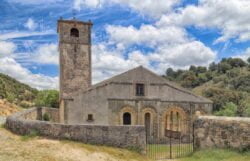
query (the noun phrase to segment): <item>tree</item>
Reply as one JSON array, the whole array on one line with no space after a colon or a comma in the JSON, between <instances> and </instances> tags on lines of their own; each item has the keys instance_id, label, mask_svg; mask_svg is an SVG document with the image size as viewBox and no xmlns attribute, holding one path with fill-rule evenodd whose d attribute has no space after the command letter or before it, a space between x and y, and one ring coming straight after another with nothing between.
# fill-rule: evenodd
<instances>
[{"instance_id":1,"label":"tree","mask_svg":"<svg viewBox=\"0 0 250 161\"><path fill-rule=\"evenodd\" d=\"M204 73L208 70L207 69L206 67L198 66L197 69L197 73Z\"/></svg>"},{"instance_id":2,"label":"tree","mask_svg":"<svg viewBox=\"0 0 250 161\"><path fill-rule=\"evenodd\" d=\"M250 56L247 60L247 61L250 65Z\"/></svg>"},{"instance_id":3,"label":"tree","mask_svg":"<svg viewBox=\"0 0 250 161\"><path fill-rule=\"evenodd\" d=\"M229 70L233 67L231 65L226 62L222 62L218 64L218 72L223 73L227 73L225 72Z\"/></svg>"},{"instance_id":4,"label":"tree","mask_svg":"<svg viewBox=\"0 0 250 161\"><path fill-rule=\"evenodd\" d=\"M233 68L236 67L243 67L247 65L242 59L238 58L229 58L227 61L227 63L231 65Z\"/></svg>"},{"instance_id":5,"label":"tree","mask_svg":"<svg viewBox=\"0 0 250 161\"><path fill-rule=\"evenodd\" d=\"M248 104L244 112L244 116L249 117L250 117L250 104Z\"/></svg>"},{"instance_id":6,"label":"tree","mask_svg":"<svg viewBox=\"0 0 250 161\"><path fill-rule=\"evenodd\" d=\"M218 65L214 62L212 62L209 66L209 70L211 71L215 71L218 70Z\"/></svg>"},{"instance_id":7,"label":"tree","mask_svg":"<svg viewBox=\"0 0 250 161\"><path fill-rule=\"evenodd\" d=\"M166 75L169 77L175 78L173 77L175 77L175 73L173 69L172 68L168 68L166 71Z\"/></svg>"},{"instance_id":8,"label":"tree","mask_svg":"<svg viewBox=\"0 0 250 161\"><path fill-rule=\"evenodd\" d=\"M243 93L235 91L234 91L227 89L215 87L210 87L203 91L202 95L208 98L213 101L214 106L213 110L216 111L218 111L222 109L226 104L226 103L231 102L237 105L239 104L240 100L244 98L245 97Z\"/></svg>"},{"instance_id":9,"label":"tree","mask_svg":"<svg viewBox=\"0 0 250 161\"><path fill-rule=\"evenodd\" d=\"M39 91L39 92L36 99L35 98L35 102L36 106L40 106L39 107L43 106L57 108L59 107L59 92L55 90L42 90L44 91Z\"/></svg>"},{"instance_id":10,"label":"tree","mask_svg":"<svg viewBox=\"0 0 250 161\"><path fill-rule=\"evenodd\" d=\"M191 71L185 71L187 72L183 72L180 76L181 81L182 79L181 84L182 86L188 88L193 88L197 86L198 84L199 86L199 82L197 77L195 73Z\"/></svg>"},{"instance_id":11,"label":"tree","mask_svg":"<svg viewBox=\"0 0 250 161\"><path fill-rule=\"evenodd\" d=\"M234 89L242 91L250 92L250 74L246 75L242 75L238 77L235 77L230 83L234 88Z\"/></svg>"},{"instance_id":12,"label":"tree","mask_svg":"<svg viewBox=\"0 0 250 161\"><path fill-rule=\"evenodd\" d=\"M189 71L193 71L195 74L197 71L197 70L196 66L192 65L191 65L189 69Z\"/></svg>"}]
</instances>

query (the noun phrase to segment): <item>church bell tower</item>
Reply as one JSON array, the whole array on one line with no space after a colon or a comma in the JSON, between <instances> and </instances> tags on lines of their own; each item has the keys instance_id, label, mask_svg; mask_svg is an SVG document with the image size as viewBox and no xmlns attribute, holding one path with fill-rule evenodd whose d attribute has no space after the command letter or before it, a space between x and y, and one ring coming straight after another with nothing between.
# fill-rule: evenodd
<instances>
[{"instance_id":1,"label":"church bell tower","mask_svg":"<svg viewBox=\"0 0 250 161\"><path fill-rule=\"evenodd\" d=\"M70 98L75 93L79 91L83 91L87 89L91 86L91 34L92 22L85 22L79 21L75 19L70 20L66 20L60 19L58 22L57 31L59 35L59 39L60 67L60 100L63 100L65 98Z\"/></svg>"}]
</instances>

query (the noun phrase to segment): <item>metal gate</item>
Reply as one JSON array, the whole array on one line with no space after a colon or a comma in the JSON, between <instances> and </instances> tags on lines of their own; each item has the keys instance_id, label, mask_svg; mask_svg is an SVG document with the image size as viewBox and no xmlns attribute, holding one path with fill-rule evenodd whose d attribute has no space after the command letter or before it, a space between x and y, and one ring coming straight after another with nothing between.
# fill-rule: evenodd
<instances>
[{"instance_id":1,"label":"metal gate","mask_svg":"<svg viewBox=\"0 0 250 161\"><path fill-rule=\"evenodd\" d=\"M164 135L163 137L155 136L149 136L149 134L147 134L147 144L146 148L147 156L151 158L156 160L165 159L171 159L183 157L187 156L193 153L194 149L193 146L194 142L193 127L193 123L190 121L178 121L178 125L177 126L173 124L173 122L168 126L170 127L165 128Z\"/></svg>"}]
</instances>

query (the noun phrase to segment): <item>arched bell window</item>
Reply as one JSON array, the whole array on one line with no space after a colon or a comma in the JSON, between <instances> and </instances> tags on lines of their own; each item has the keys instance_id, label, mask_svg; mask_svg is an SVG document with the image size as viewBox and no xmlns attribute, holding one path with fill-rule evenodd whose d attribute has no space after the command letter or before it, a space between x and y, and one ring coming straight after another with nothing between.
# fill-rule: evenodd
<instances>
[{"instance_id":1,"label":"arched bell window","mask_svg":"<svg viewBox=\"0 0 250 161\"><path fill-rule=\"evenodd\" d=\"M79 37L79 30L75 28L72 28L70 32L70 36L73 37Z\"/></svg>"}]
</instances>

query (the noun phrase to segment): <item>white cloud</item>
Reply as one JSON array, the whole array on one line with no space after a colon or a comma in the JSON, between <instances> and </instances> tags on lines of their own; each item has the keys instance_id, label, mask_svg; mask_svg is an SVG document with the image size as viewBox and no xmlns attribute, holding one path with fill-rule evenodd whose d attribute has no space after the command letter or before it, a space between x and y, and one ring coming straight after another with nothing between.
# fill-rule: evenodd
<instances>
[{"instance_id":1,"label":"white cloud","mask_svg":"<svg viewBox=\"0 0 250 161\"><path fill-rule=\"evenodd\" d=\"M170 43L172 44L175 43L182 43L186 41L186 37L187 35L186 31L182 28L181 27L173 26L167 25L169 26L160 27L152 25L143 25L138 29L132 26L127 27L117 26L113 26L109 25L106 29L107 33L110 35L110 39L111 43L115 43L119 44L121 43L126 46L128 45L135 44L140 44L147 45L151 47L160 46L158 45Z\"/></svg>"},{"instance_id":2,"label":"white cloud","mask_svg":"<svg viewBox=\"0 0 250 161\"><path fill-rule=\"evenodd\" d=\"M48 31L34 32L35 31L29 32L22 32L16 31L5 33L1 33L0 38L0 40L5 40L17 38L21 38L33 36L39 36L46 35L55 34L55 31L51 30L46 30Z\"/></svg>"},{"instance_id":3,"label":"white cloud","mask_svg":"<svg viewBox=\"0 0 250 161\"><path fill-rule=\"evenodd\" d=\"M138 29L132 26L127 27L115 26L108 26L106 29L110 37L109 44L121 46L125 46L126 49L135 44L153 48L154 51L146 54L140 53L141 54L130 53L128 59L138 63L139 64L145 65L150 68L155 70L159 73L163 73L167 67L180 68L186 68L191 65L207 65L216 59L216 52L212 51L209 47L205 46L202 42L195 40L189 36L186 30L180 26L168 24L161 24L160 21L152 25L143 25ZM153 61L154 66L151 65ZM136 60L139 58L141 60Z\"/></svg>"},{"instance_id":4,"label":"white cloud","mask_svg":"<svg viewBox=\"0 0 250 161\"><path fill-rule=\"evenodd\" d=\"M163 16L159 24L175 24L184 26L193 25L198 27L207 28L215 28L221 31L222 36L217 39L214 43L223 42L231 38L235 38L239 41L245 41L250 40L250 1L248 0L199 0L198 6L192 5L188 6L179 10L179 12Z\"/></svg>"},{"instance_id":5,"label":"white cloud","mask_svg":"<svg viewBox=\"0 0 250 161\"><path fill-rule=\"evenodd\" d=\"M91 7L96 7L100 5L101 4L100 0L74 0L74 4L73 5L74 9L78 10L82 10L80 9L85 6L89 7L93 8Z\"/></svg>"},{"instance_id":6,"label":"white cloud","mask_svg":"<svg viewBox=\"0 0 250 161\"><path fill-rule=\"evenodd\" d=\"M25 24L23 25L30 30L35 30L37 27L37 25L32 18L29 18Z\"/></svg>"},{"instance_id":7,"label":"white cloud","mask_svg":"<svg viewBox=\"0 0 250 161\"><path fill-rule=\"evenodd\" d=\"M202 43L198 41L191 41L185 43L173 45L174 46L169 46L167 45L159 47L156 53L151 55L151 59L160 63L160 64L165 63L173 67L178 68L186 68L190 66L191 65L198 65L205 66L214 61L216 57L216 53L211 50L211 49L207 47ZM166 69L162 69L163 71Z\"/></svg>"},{"instance_id":8,"label":"white cloud","mask_svg":"<svg viewBox=\"0 0 250 161\"><path fill-rule=\"evenodd\" d=\"M29 85L35 88L40 89L58 89L58 77L54 77L46 76L42 74L34 74L15 60L15 56L19 54L20 53L14 53L17 47L16 46L13 42L0 41L0 73L3 73L8 75L16 79L21 82ZM49 46L44 46L39 49L41 50L38 50L38 53L42 52L49 56L50 60L52 56L49 55L45 48L47 47L52 49L53 51L54 46L52 45L47 45Z\"/></svg>"},{"instance_id":9,"label":"white cloud","mask_svg":"<svg viewBox=\"0 0 250 161\"><path fill-rule=\"evenodd\" d=\"M0 72L8 75L16 79L21 82L29 85L35 88L40 89L58 89L58 77L51 77L40 74L34 74L32 73L27 69L23 67L12 58L8 57L2 57L4 58L0 58Z\"/></svg>"},{"instance_id":10,"label":"white cloud","mask_svg":"<svg viewBox=\"0 0 250 161\"><path fill-rule=\"evenodd\" d=\"M42 64L54 64L58 65L59 61L59 55L58 51L57 44L47 44L40 46L34 53L30 54L31 56L31 61Z\"/></svg>"},{"instance_id":11,"label":"white cloud","mask_svg":"<svg viewBox=\"0 0 250 161\"><path fill-rule=\"evenodd\" d=\"M4 56L7 56L13 53L16 49L16 45L13 43L12 42L0 41L0 58Z\"/></svg>"},{"instance_id":12,"label":"white cloud","mask_svg":"<svg viewBox=\"0 0 250 161\"><path fill-rule=\"evenodd\" d=\"M37 4L48 4L49 2L49 4L61 2L64 0L8 0L8 2L12 2L10 3L14 2L14 3L29 4L34 4L32 5Z\"/></svg>"},{"instance_id":13,"label":"white cloud","mask_svg":"<svg viewBox=\"0 0 250 161\"><path fill-rule=\"evenodd\" d=\"M110 4L117 4L130 7L131 8L145 15L149 15L155 17L160 17L161 15L166 13L172 10L172 7L180 2L180 0L157 0L157 2L154 0L143 0L145 1L139 0L75 0L74 3L74 8L78 10L79 10L84 7L89 7L93 8L94 7L98 7Z\"/></svg>"},{"instance_id":14,"label":"white cloud","mask_svg":"<svg viewBox=\"0 0 250 161\"><path fill-rule=\"evenodd\" d=\"M99 45L95 45L92 47L93 55L92 53L93 72L93 81L94 83L108 78L114 75L132 68L138 66L138 63L135 62L131 60L126 60L121 53L121 51L114 49L116 50L111 50L107 48L105 44L97 44Z\"/></svg>"}]
</instances>

